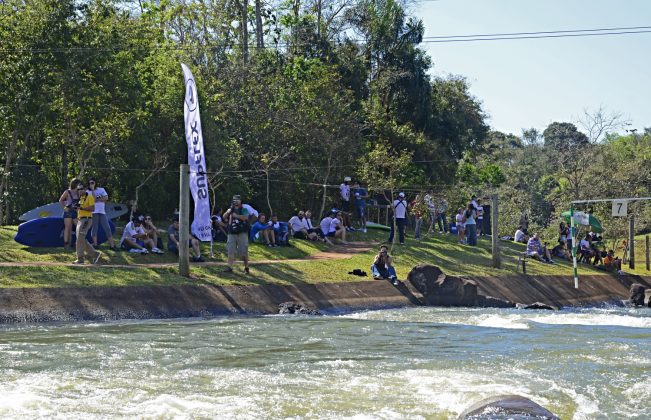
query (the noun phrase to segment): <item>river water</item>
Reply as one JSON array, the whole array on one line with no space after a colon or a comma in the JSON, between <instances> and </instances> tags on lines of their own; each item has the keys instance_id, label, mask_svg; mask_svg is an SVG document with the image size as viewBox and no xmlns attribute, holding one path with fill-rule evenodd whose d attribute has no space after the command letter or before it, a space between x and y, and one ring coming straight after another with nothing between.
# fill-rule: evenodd
<instances>
[{"instance_id":1,"label":"river water","mask_svg":"<svg viewBox=\"0 0 651 420\"><path fill-rule=\"evenodd\" d=\"M280 316L15 326L0 327L0 418L105 418L109 417L186 418L398 419L453 418L479 399L498 394L513 393L528 397L565 419L651 418L651 310L622 308L546 311L471 309L412 308L315 317L290 317Z\"/></svg>"}]
</instances>

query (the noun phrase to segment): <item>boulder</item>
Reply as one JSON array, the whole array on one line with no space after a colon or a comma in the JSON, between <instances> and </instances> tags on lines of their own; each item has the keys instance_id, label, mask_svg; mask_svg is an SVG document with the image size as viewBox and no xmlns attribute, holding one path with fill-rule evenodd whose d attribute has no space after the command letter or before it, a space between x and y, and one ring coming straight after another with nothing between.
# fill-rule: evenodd
<instances>
[{"instance_id":1,"label":"boulder","mask_svg":"<svg viewBox=\"0 0 651 420\"><path fill-rule=\"evenodd\" d=\"M559 420L558 417L546 409L532 401L524 397L516 395L501 395L499 396L489 397L474 404L464 411L459 417L460 420L471 419L516 418L538 419Z\"/></svg>"},{"instance_id":2,"label":"boulder","mask_svg":"<svg viewBox=\"0 0 651 420\"><path fill-rule=\"evenodd\" d=\"M526 309L547 310L559 310L559 308L539 302L536 302L532 304L518 304L515 306L519 309Z\"/></svg>"},{"instance_id":3,"label":"boulder","mask_svg":"<svg viewBox=\"0 0 651 420\"><path fill-rule=\"evenodd\" d=\"M293 302L284 302L279 305L279 314L288 314L311 315L321 315L317 309L309 308L299 303Z\"/></svg>"},{"instance_id":4,"label":"boulder","mask_svg":"<svg viewBox=\"0 0 651 420\"><path fill-rule=\"evenodd\" d=\"M643 306L645 302L645 293L646 287L639 283L635 283L631 285L629 293L629 300L630 304L637 306Z\"/></svg>"},{"instance_id":5,"label":"boulder","mask_svg":"<svg viewBox=\"0 0 651 420\"><path fill-rule=\"evenodd\" d=\"M475 306L478 297L477 284L473 281L451 276L446 276L438 267L424 264L414 267L408 275L407 279L414 288L415 288L424 296L424 304L434 306Z\"/></svg>"}]
</instances>

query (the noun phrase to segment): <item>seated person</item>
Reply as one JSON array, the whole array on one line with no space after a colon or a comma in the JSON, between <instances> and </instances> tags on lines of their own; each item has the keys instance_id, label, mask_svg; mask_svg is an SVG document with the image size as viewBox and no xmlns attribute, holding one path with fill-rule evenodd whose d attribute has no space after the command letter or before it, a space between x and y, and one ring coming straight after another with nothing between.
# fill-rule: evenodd
<instances>
[{"instance_id":1,"label":"seated person","mask_svg":"<svg viewBox=\"0 0 651 420\"><path fill-rule=\"evenodd\" d=\"M618 274L623 274L621 269L622 265L622 261L617 257L614 256L614 250L609 250L607 254L603 259L603 263L605 270L610 272L617 271Z\"/></svg>"},{"instance_id":2,"label":"seated person","mask_svg":"<svg viewBox=\"0 0 651 420\"><path fill-rule=\"evenodd\" d=\"M586 234L584 238L580 241L579 246L579 252L581 255L578 261L584 261L589 263L592 258L596 256L596 253L592 246L591 239L591 234Z\"/></svg>"},{"instance_id":3,"label":"seated person","mask_svg":"<svg viewBox=\"0 0 651 420\"><path fill-rule=\"evenodd\" d=\"M305 218L305 214L303 211L299 211L298 214L289 219L288 223L291 231L294 238L299 239L305 239L316 240L317 238L317 234L308 232L308 226L307 222Z\"/></svg>"},{"instance_id":4,"label":"seated person","mask_svg":"<svg viewBox=\"0 0 651 420\"><path fill-rule=\"evenodd\" d=\"M527 255L537 260L551 263L555 263L551 257L551 256L547 247L542 245L539 238L538 234L536 233L528 240L527 245Z\"/></svg>"},{"instance_id":5,"label":"seated person","mask_svg":"<svg viewBox=\"0 0 651 420\"><path fill-rule=\"evenodd\" d=\"M371 267L371 271L374 279L390 279L394 285L398 284L396 272L391 262L391 258L388 252L388 247L383 245L380 248L378 253L375 258L374 262Z\"/></svg>"},{"instance_id":6,"label":"seated person","mask_svg":"<svg viewBox=\"0 0 651 420\"><path fill-rule=\"evenodd\" d=\"M554 247L551 252L552 256L568 260L572 260L572 255L569 249L568 249L566 241L562 242L561 242Z\"/></svg>"},{"instance_id":7,"label":"seated person","mask_svg":"<svg viewBox=\"0 0 651 420\"><path fill-rule=\"evenodd\" d=\"M327 244L332 245L332 243L328 237L328 235L331 223L333 219L336 214L332 211L328 214L321 220L320 225L321 234Z\"/></svg>"},{"instance_id":8,"label":"seated person","mask_svg":"<svg viewBox=\"0 0 651 420\"><path fill-rule=\"evenodd\" d=\"M278 221L278 217L274 213L271 217L269 224L273 229L277 245L282 245L289 246L289 228L287 223Z\"/></svg>"},{"instance_id":9,"label":"seated person","mask_svg":"<svg viewBox=\"0 0 651 420\"><path fill-rule=\"evenodd\" d=\"M212 223L212 233L213 241L220 242L226 242L227 238L227 226L222 217L221 218L222 210L221 208L217 213L211 217Z\"/></svg>"},{"instance_id":10,"label":"seated person","mask_svg":"<svg viewBox=\"0 0 651 420\"><path fill-rule=\"evenodd\" d=\"M173 223L169 226L167 230L168 236L168 251L178 254L179 250L179 240L180 236L179 227L179 218L176 214L173 219ZM199 240L190 233L190 237L188 245L194 252L194 256L192 257L192 261L197 262L204 262L204 260L201 256L200 244Z\"/></svg>"},{"instance_id":11,"label":"seated person","mask_svg":"<svg viewBox=\"0 0 651 420\"><path fill-rule=\"evenodd\" d=\"M163 247L162 239L158 235L158 231L155 225L153 225L152 217L149 213L144 216L143 227L148 238L152 239L153 243L155 243L158 250ZM162 254L162 249L161 252Z\"/></svg>"},{"instance_id":12,"label":"seated person","mask_svg":"<svg viewBox=\"0 0 651 420\"><path fill-rule=\"evenodd\" d=\"M529 239L521 225L519 226L514 235L514 241L520 243L527 244Z\"/></svg>"},{"instance_id":13,"label":"seated person","mask_svg":"<svg viewBox=\"0 0 651 420\"><path fill-rule=\"evenodd\" d=\"M330 224L327 236L330 238L340 239L342 244L347 244L346 239L346 229L343 222L344 212L339 211L333 219L332 217Z\"/></svg>"},{"instance_id":14,"label":"seated person","mask_svg":"<svg viewBox=\"0 0 651 420\"><path fill-rule=\"evenodd\" d=\"M250 235L250 239L252 242L255 241L256 237L262 239L263 243L270 247L276 247L275 234L272 226L267 223L266 216L264 213L259 213L257 220L251 227Z\"/></svg>"},{"instance_id":15,"label":"seated person","mask_svg":"<svg viewBox=\"0 0 651 420\"><path fill-rule=\"evenodd\" d=\"M164 252L157 248L153 240L149 238L143 226L144 220L144 216L139 216L133 218L124 228L120 243L120 247L125 250L136 253L141 253L145 254L149 253L148 248L154 253L162 253Z\"/></svg>"}]
</instances>

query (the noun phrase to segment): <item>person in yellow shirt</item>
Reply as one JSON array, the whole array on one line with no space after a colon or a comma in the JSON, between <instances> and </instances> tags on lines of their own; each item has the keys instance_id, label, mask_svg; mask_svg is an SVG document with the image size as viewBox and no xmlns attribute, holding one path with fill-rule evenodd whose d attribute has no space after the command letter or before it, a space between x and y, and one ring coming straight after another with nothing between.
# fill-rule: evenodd
<instances>
[{"instance_id":1,"label":"person in yellow shirt","mask_svg":"<svg viewBox=\"0 0 651 420\"><path fill-rule=\"evenodd\" d=\"M88 242L86 237L88 232L92 226L92 219L95 206L95 199L94 194L88 192L85 186L80 183L77 187L77 191L80 197L77 210L78 218L76 229L76 248L77 258L72 264L84 264L84 259L87 254L92 263L97 265L101 256L101 252L94 249L92 245Z\"/></svg>"}]
</instances>

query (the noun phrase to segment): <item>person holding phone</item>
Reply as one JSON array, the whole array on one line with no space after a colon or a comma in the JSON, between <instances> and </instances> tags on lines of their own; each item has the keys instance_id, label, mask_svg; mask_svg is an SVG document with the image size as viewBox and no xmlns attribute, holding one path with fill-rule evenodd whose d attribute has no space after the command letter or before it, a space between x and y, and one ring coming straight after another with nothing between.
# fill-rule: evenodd
<instances>
[{"instance_id":1,"label":"person holding phone","mask_svg":"<svg viewBox=\"0 0 651 420\"><path fill-rule=\"evenodd\" d=\"M227 245L228 265L224 271L228 273L233 271L233 266L236 254L243 260L245 268L245 273L249 273L248 243L249 217L249 213L247 209L243 207L242 200L240 195L234 195L231 207L224 213L223 218L227 223L227 230L228 234L227 241Z\"/></svg>"},{"instance_id":2,"label":"person holding phone","mask_svg":"<svg viewBox=\"0 0 651 420\"><path fill-rule=\"evenodd\" d=\"M95 250L93 246L87 241L86 237L92 226L93 212L95 208L95 199L94 194L86 189L84 185L80 183L77 187L77 192L80 200L76 206L77 210L76 243L76 248L77 258L72 264L84 264L84 259L86 255L91 259L93 264L97 264L101 256L101 252Z\"/></svg>"},{"instance_id":3,"label":"person holding phone","mask_svg":"<svg viewBox=\"0 0 651 420\"><path fill-rule=\"evenodd\" d=\"M396 272L392 265L392 261L390 255L388 254L388 250L387 246L382 245L380 248L378 253L375 258L373 265L371 267L371 271L373 275L374 279L389 279L394 285L398 285L398 282Z\"/></svg>"}]
</instances>

